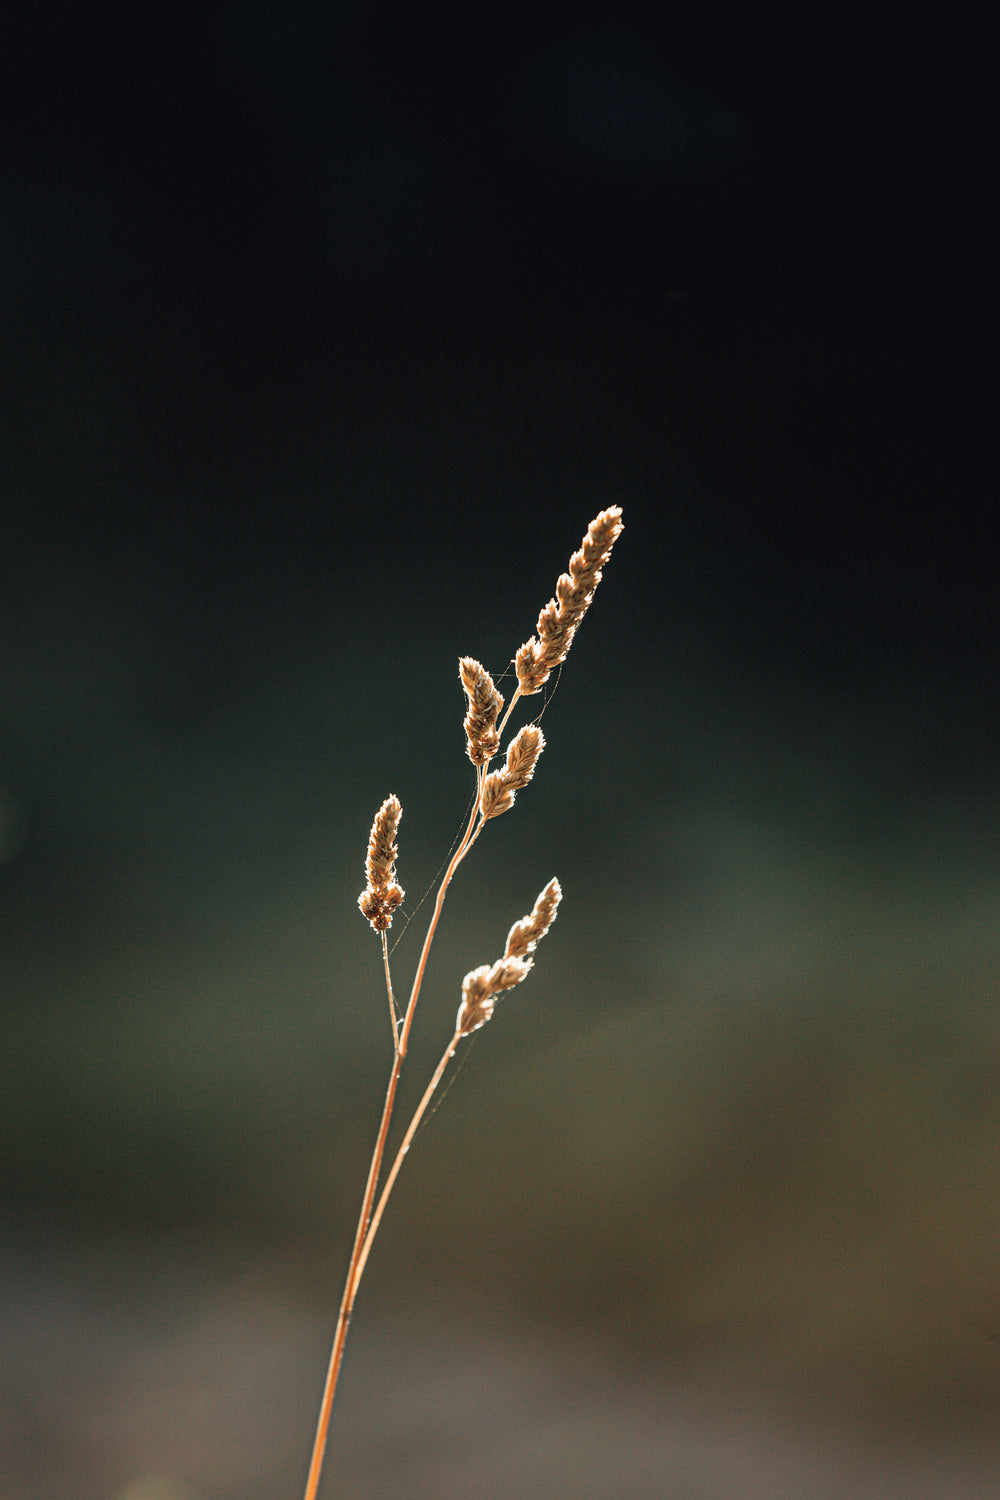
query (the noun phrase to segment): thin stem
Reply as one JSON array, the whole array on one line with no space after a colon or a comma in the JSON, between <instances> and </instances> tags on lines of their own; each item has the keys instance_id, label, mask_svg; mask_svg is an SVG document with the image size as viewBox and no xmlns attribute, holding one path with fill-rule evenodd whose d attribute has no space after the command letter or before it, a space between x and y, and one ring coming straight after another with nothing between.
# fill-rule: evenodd
<instances>
[{"instance_id":1,"label":"thin stem","mask_svg":"<svg viewBox=\"0 0 1000 1500\"><path fill-rule=\"evenodd\" d=\"M428 959L449 884L461 862L485 825L480 819L482 793L486 770L485 766L478 769L476 802L466 829L444 874L422 949L400 1033L390 977L386 934L382 933L383 955L395 1047L395 1054L349 1264L320 1409L304 1500L316 1500L324 1459L333 1404L356 1295L373 1239L406 1151L462 1033L457 1031L439 1064L411 1122L390 1171L373 1218L372 1211L394 1107L396 1091ZM500 727L501 733L520 694L520 687L514 693Z\"/></svg>"},{"instance_id":2,"label":"thin stem","mask_svg":"<svg viewBox=\"0 0 1000 1500\"><path fill-rule=\"evenodd\" d=\"M372 1215L358 1262L357 1275L358 1280L364 1269L376 1234L382 1219L388 1200L405 1157L427 1108L459 1041L463 1034L461 1030L456 1030L433 1075L407 1129L387 1177L377 1205Z\"/></svg>"},{"instance_id":3,"label":"thin stem","mask_svg":"<svg viewBox=\"0 0 1000 1500\"><path fill-rule=\"evenodd\" d=\"M418 964L400 1038L400 1055L405 1057L414 1014L422 983L429 953L443 906L448 887L459 865L481 832L483 824L476 825L480 815L483 786L487 769L485 765L479 768L476 801L468 826L447 868L436 898L435 905ZM501 734L514 707L521 695L521 690L519 685L511 699L499 727Z\"/></svg>"},{"instance_id":4,"label":"thin stem","mask_svg":"<svg viewBox=\"0 0 1000 1500\"><path fill-rule=\"evenodd\" d=\"M476 803L466 831L448 866L436 899L435 907L423 947L401 1034L398 1039L385 1101L348 1268L320 1409L304 1500L316 1500L328 1436L331 1414L352 1312L366 1257L364 1246L387 1140L402 1063L431 944L436 930L448 885L473 838L481 800L483 771L478 776ZM389 976L387 942L383 933L383 949L394 1023L393 1030L396 1036L395 1011Z\"/></svg>"},{"instance_id":5,"label":"thin stem","mask_svg":"<svg viewBox=\"0 0 1000 1500\"><path fill-rule=\"evenodd\" d=\"M416 1006L423 980L429 954L449 884L471 844L480 808L482 788L482 776L480 773L475 805L466 830L446 870L437 894L434 909L420 956L403 1024L399 1047L400 1057L405 1056Z\"/></svg>"},{"instance_id":6,"label":"thin stem","mask_svg":"<svg viewBox=\"0 0 1000 1500\"><path fill-rule=\"evenodd\" d=\"M383 930L381 937L385 976L387 988L394 1052L399 1056L399 1019L397 1014L392 986L387 939L387 933Z\"/></svg>"},{"instance_id":7,"label":"thin stem","mask_svg":"<svg viewBox=\"0 0 1000 1500\"><path fill-rule=\"evenodd\" d=\"M371 1162L339 1313L321 1405L305 1493L304 1500L316 1500L326 1446L331 1413L351 1316L360 1278L361 1255L377 1187L402 1064L402 1055L397 1051L394 1059L378 1134Z\"/></svg>"},{"instance_id":8,"label":"thin stem","mask_svg":"<svg viewBox=\"0 0 1000 1500\"><path fill-rule=\"evenodd\" d=\"M502 735L504 729L518 700L522 695L521 689L519 684L512 696L504 714L498 726L498 734Z\"/></svg>"}]
</instances>

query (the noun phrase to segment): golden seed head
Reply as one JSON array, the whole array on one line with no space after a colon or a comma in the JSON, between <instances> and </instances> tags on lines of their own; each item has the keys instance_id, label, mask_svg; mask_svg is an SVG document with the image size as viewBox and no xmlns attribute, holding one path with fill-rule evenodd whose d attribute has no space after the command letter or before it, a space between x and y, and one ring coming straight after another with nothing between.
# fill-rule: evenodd
<instances>
[{"instance_id":1,"label":"golden seed head","mask_svg":"<svg viewBox=\"0 0 1000 1500\"><path fill-rule=\"evenodd\" d=\"M499 750L500 743L496 723L505 702L489 673L474 658L467 657L460 659L460 677L468 702L468 710L464 723L467 742L467 753L473 764L478 766L487 764Z\"/></svg>"},{"instance_id":2,"label":"golden seed head","mask_svg":"<svg viewBox=\"0 0 1000 1500\"><path fill-rule=\"evenodd\" d=\"M533 636L519 648L514 660L516 673L522 696L532 695L540 690L550 673L551 668L543 665L541 647L537 638Z\"/></svg>"},{"instance_id":3,"label":"golden seed head","mask_svg":"<svg viewBox=\"0 0 1000 1500\"><path fill-rule=\"evenodd\" d=\"M398 885L394 884L376 892L370 888L362 892L358 899L359 908L376 932L386 931L391 925L393 914L404 898L405 893Z\"/></svg>"},{"instance_id":4,"label":"golden seed head","mask_svg":"<svg viewBox=\"0 0 1000 1500\"><path fill-rule=\"evenodd\" d=\"M499 816L513 805L514 793L506 788L503 771L496 771L488 774L485 778L480 806L483 821Z\"/></svg>"},{"instance_id":5,"label":"golden seed head","mask_svg":"<svg viewBox=\"0 0 1000 1500\"><path fill-rule=\"evenodd\" d=\"M623 528L621 507L613 506L602 511L590 524L579 549L570 558L569 571L558 578L555 597L544 606L538 617L536 632L516 653L515 666L521 695L526 696L539 692L551 673L566 657L580 622L590 604L614 545Z\"/></svg>"},{"instance_id":6,"label":"golden seed head","mask_svg":"<svg viewBox=\"0 0 1000 1500\"><path fill-rule=\"evenodd\" d=\"M536 725L527 725L522 728L508 747L505 770L490 773L485 777L481 805L483 821L499 816L513 805L516 792L526 786L532 778L537 761L545 745L543 732Z\"/></svg>"},{"instance_id":7,"label":"golden seed head","mask_svg":"<svg viewBox=\"0 0 1000 1500\"><path fill-rule=\"evenodd\" d=\"M545 745L545 740L542 730L536 725L529 724L522 727L509 745L506 758L507 764L507 778L510 785L516 790L523 788L531 779L538 759Z\"/></svg>"},{"instance_id":8,"label":"golden seed head","mask_svg":"<svg viewBox=\"0 0 1000 1500\"><path fill-rule=\"evenodd\" d=\"M392 877L393 866L398 855L398 848L395 841L402 812L401 805L398 798L392 793L381 805L374 819L369 838L366 866L368 884L374 887L387 883Z\"/></svg>"},{"instance_id":9,"label":"golden seed head","mask_svg":"<svg viewBox=\"0 0 1000 1500\"><path fill-rule=\"evenodd\" d=\"M367 889L359 896L359 908L376 932L383 932L390 927L393 913L403 900L405 893L395 881L395 861L398 856L398 848L395 841L402 811L399 799L393 794L386 799L377 812L370 832L366 862Z\"/></svg>"},{"instance_id":10,"label":"golden seed head","mask_svg":"<svg viewBox=\"0 0 1000 1500\"><path fill-rule=\"evenodd\" d=\"M553 878L539 895L530 914L513 925L508 934L505 949L505 957L525 957L533 952L538 943L547 932L555 918L562 893L559 881Z\"/></svg>"},{"instance_id":11,"label":"golden seed head","mask_svg":"<svg viewBox=\"0 0 1000 1500\"><path fill-rule=\"evenodd\" d=\"M496 995L513 987L524 979L532 966L532 959L505 956L491 965L482 965L465 975L462 987L463 997L456 1018L456 1030L465 1036L482 1026L492 1017Z\"/></svg>"},{"instance_id":12,"label":"golden seed head","mask_svg":"<svg viewBox=\"0 0 1000 1500\"><path fill-rule=\"evenodd\" d=\"M491 965L481 965L464 976L462 988L462 1001L456 1017L456 1030L464 1036L484 1025L492 1016L497 995L521 982L533 966L531 954L554 920L562 894L558 880L553 878L538 896L531 913L513 926L508 935L504 955Z\"/></svg>"}]
</instances>

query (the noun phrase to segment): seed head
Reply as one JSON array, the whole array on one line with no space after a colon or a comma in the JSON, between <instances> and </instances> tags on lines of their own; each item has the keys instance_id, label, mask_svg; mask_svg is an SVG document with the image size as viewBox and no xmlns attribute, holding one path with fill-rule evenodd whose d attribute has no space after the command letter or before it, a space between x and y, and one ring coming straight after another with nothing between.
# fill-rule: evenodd
<instances>
[{"instance_id":1,"label":"seed head","mask_svg":"<svg viewBox=\"0 0 1000 1500\"><path fill-rule=\"evenodd\" d=\"M539 613L535 635L519 648L515 658L516 673L521 694L527 696L539 692L553 669L565 659L580 623L590 604L614 545L623 528L621 507L613 506L604 510L591 522L580 548L570 559L569 572L559 576L555 595Z\"/></svg>"},{"instance_id":2,"label":"seed head","mask_svg":"<svg viewBox=\"0 0 1000 1500\"><path fill-rule=\"evenodd\" d=\"M376 932L385 932L391 925L393 913L403 900L405 893L395 880L395 861L399 853L395 840L402 813L401 805L394 793L386 799L377 812L370 832L366 863L367 885L358 899L359 908Z\"/></svg>"},{"instance_id":3,"label":"seed head","mask_svg":"<svg viewBox=\"0 0 1000 1500\"><path fill-rule=\"evenodd\" d=\"M480 966L465 976L462 987L463 997L456 1017L456 1030L465 1036L482 1026L492 1017L496 994L513 987L524 979L532 966L531 958L503 957L493 964Z\"/></svg>"},{"instance_id":4,"label":"seed head","mask_svg":"<svg viewBox=\"0 0 1000 1500\"><path fill-rule=\"evenodd\" d=\"M492 677L479 662L468 656L460 660L460 677L468 702L468 710L464 723L467 741L467 753L473 764L478 766L487 764L498 751L500 744L496 723L505 701L495 686Z\"/></svg>"},{"instance_id":5,"label":"seed head","mask_svg":"<svg viewBox=\"0 0 1000 1500\"><path fill-rule=\"evenodd\" d=\"M539 895L530 914L513 925L508 934L505 950L505 957L524 957L532 953L540 940L547 932L555 918L562 893L559 881L553 878Z\"/></svg>"},{"instance_id":6,"label":"seed head","mask_svg":"<svg viewBox=\"0 0 1000 1500\"><path fill-rule=\"evenodd\" d=\"M481 805L483 821L499 816L513 805L516 792L526 786L532 778L537 761L546 743L542 731L535 724L522 727L508 748L505 769L490 773L485 777Z\"/></svg>"},{"instance_id":7,"label":"seed head","mask_svg":"<svg viewBox=\"0 0 1000 1500\"><path fill-rule=\"evenodd\" d=\"M552 879L539 895L530 914L512 927L508 936L504 955L492 964L479 966L464 977L462 988L463 997L456 1017L456 1031L466 1036L492 1018L496 995L521 982L533 966L531 954L552 923L562 894L558 880Z\"/></svg>"}]
</instances>

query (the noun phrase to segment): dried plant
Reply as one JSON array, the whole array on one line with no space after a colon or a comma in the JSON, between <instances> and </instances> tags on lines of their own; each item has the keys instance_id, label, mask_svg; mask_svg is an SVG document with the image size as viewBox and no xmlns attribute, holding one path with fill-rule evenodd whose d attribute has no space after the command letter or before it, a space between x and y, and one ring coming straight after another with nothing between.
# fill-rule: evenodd
<instances>
[{"instance_id":1,"label":"dried plant","mask_svg":"<svg viewBox=\"0 0 1000 1500\"><path fill-rule=\"evenodd\" d=\"M304 1499L316 1500L326 1445L332 1406L358 1287L389 1197L409 1146L459 1042L491 1020L497 997L519 984L533 968L533 953L554 920L562 894L558 880L552 879L539 895L530 913L511 926L501 958L474 969L464 977L453 1033L417 1107L378 1193L396 1094L430 950L451 879L488 822L512 808L517 793L529 785L546 741L536 723L523 726L509 743L503 769L489 771L490 762L499 753L504 730L519 699L538 693L554 669L564 661L622 527L620 508L611 506L592 520L580 547L557 582L556 595L541 610L534 634L513 658L518 683L503 718L504 701L487 670L471 656L460 659L459 675L468 706L464 723L467 756L478 771L473 812L447 867L438 891L404 1014L398 1015L392 984L386 933L405 894L396 880L397 836L403 809L396 795L389 795L376 813L369 838L366 866L366 886L359 898L359 909L380 938L390 1012L394 1054L382 1116L369 1169L334 1338Z\"/></svg>"},{"instance_id":2,"label":"dried plant","mask_svg":"<svg viewBox=\"0 0 1000 1500\"><path fill-rule=\"evenodd\" d=\"M580 623L590 604L622 525L620 507L611 507L601 512L591 523L578 551L571 556L568 574L561 574L557 582L556 596L545 605L539 615L534 636L520 648L515 659L519 696L536 694L548 679L552 670L564 661Z\"/></svg>"}]
</instances>

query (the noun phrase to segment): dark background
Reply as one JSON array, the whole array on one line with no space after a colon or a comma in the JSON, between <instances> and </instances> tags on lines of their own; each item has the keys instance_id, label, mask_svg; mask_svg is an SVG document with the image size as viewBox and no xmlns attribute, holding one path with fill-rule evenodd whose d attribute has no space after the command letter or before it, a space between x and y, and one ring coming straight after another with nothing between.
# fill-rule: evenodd
<instances>
[{"instance_id":1,"label":"dark background","mask_svg":"<svg viewBox=\"0 0 1000 1500\"><path fill-rule=\"evenodd\" d=\"M478 845L451 892L415 1031L410 1104L448 1035L464 971L491 958L553 872L566 898L532 976L470 1045L458 1079L412 1151L364 1284L334 1425L325 1493L336 1495L741 1497L998 1494L997 913L995 89L988 43L954 9L918 20L870 7L455 6L147 7L138 17L28 10L5 23L0 208L2 438L0 676L2 1500L268 1500L301 1492L342 1276L390 1058L378 944L355 910L371 816L390 790L403 800L396 987L407 989L438 872L468 807L457 656L471 653L502 674L595 512L620 503L627 528L542 719L549 744L532 787Z\"/></svg>"}]
</instances>

